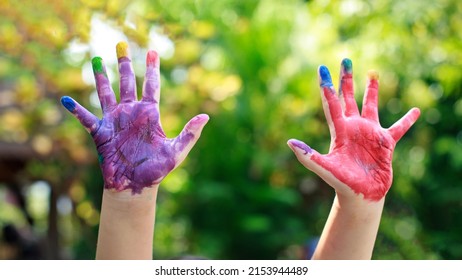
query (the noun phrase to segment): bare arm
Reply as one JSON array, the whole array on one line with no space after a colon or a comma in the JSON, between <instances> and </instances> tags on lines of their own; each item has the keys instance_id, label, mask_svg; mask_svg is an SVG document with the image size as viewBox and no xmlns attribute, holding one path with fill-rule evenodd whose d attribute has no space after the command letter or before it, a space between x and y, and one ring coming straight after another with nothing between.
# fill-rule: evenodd
<instances>
[{"instance_id":1,"label":"bare arm","mask_svg":"<svg viewBox=\"0 0 462 280\"><path fill-rule=\"evenodd\" d=\"M137 102L135 77L126 43L122 42L117 45L120 79L120 103L117 103L101 58L95 57L92 61L97 90L104 117L100 120L74 100L66 96L61 99L62 104L76 117L93 137L97 150L104 181L104 187L97 252L97 259L151 259L157 191L161 181L183 161L198 139L209 118L206 114L197 115L188 122L179 136L171 139L167 138L161 126L159 109L160 89L159 59L156 52L149 50L146 60L146 71L141 100Z\"/></svg>"},{"instance_id":2,"label":"bare arm","mask_svg":"<svg viewBox=\"0 0 462 280\"><path fill-rule=\"evenodd\" d=\"M374 203L366 201L352 201L348 199L343 199L337 195L334 199L333 205L323 231L319 242L312 259L371 259L380 221L384 203L384 199Z\"/></svg>"},{"instance_id":3,"label":"bare arm","mask_svg":"<svg viewBox=\"0 0 462 280\"><path fill-rule=\"evenodd\" d=\"M392 158L394 149L397 142L419 117L420 113L419 109L413 108L402 118L391 127L387 129L381 127L378 117L378 74L370 71L361 116L354 98L352 71L352 62L348 59L344 59L341 66L339 95L337 95L332 83L329 71L324 65L319 68L318 74L324 111L329 126L331 137L331 146L328 154L322 155L301 141L292 139L287 142L289 146L303 165L314 172L335 189L336 195L333 205L313 258L318 259L370 259L372 254L384 204L385 196L391 186L393 177L392 166Z\"/></svg>"},{"instance_id":4,"label":"bare arm","mask_svg":"<svg viewBox=\"0 0 462 280\"><path fill-rule=\"evenodd\" d=\"M157 192L159 186L154 186L151 188L145 188L140 195L133 196L130 191L116 192L108 190L104 190L103 195L98 241L96 255L96 259L152 259L152 254Z\"/></svg>"}]
</instances>

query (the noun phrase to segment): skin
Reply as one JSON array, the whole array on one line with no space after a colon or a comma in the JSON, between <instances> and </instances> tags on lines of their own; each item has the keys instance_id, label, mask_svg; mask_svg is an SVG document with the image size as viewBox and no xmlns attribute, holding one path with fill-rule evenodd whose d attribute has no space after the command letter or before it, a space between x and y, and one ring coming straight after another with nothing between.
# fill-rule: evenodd
<instances>
[{"instance_id":1,"label":"skin","mask_svg":"<svg viewBox=\"0 0 462 280\"><path fill-rule=\"evenodd\" d=\"M163 178L183 161L198 139L209 118L206 114L197 115L188 122L180 134L175 138L167 138L161 126L159 109L160 85L159 57L155 51L149 51L146 60L146 72L142 93L142 99L138 101L136 95L136 82L127 44L123 41L116 46L120 78L120 103L116 102L115 96L108 79L103 61L98 57L93 58L92 63L98 94L104 118L99 119L69 96L62 97L61 102L81 123L91 135L95 143L104 180L104 189L97 252L97 259L152 259L152 241L154 226L156 198L159 185Z\"/></svg>"},{"instance_id":2,"label":"skin","mask_svg":"<svg viewBox=\"0 0 462 280\"><path fill-rule=\"evenodd\" d=\"M288 145L294 152L299 161L307 168L314 172L335 189L336 195L332 209L313 258L348 259L367 259L371 257L386 194L391 187L393 175L392 168L392 158L394 149L398 140L405 134L418 118L420 114L419 109L414 108L388 129L382 128L378 118L378 74L372 70L368 74L368 80L361 115L354 98L352 62L348 59L344 59L341 64L339 95L334 89L329 71L326 66L320 66L318 72L322 101L331 136L331 143L329 153L325 155L319 153L300 140L292 139L288 141Z\"/></svg>"},{"instance_id":3,"label":"skin","mask_svg":"<svg viewBox=\"0 0 462 280\"><path fill-rule=\"evenodd\" d=\"M113 189L117 191L131 190L133 194L140 194L144 188L158 185L167 174L180 164L198 139L202 129L209 119L207 115L203 114L194 117L185 127L178 137L171 139L167 138L161 126L159 110L160 85L159 64L158 55L153 51L148 52L146 63L147 68L143 90L143 96L140 101L136 101L136 88L135 77L129 56L126 43L120 43L117 48L120 78L120 97L121 102L117 104L101 58L95 57L92 61L97 90L103 112L103 118L100 120L70 97L65 96L61 100L62 104L73 114L92 135L97 149L106 189Z\"/></svg>"}]
</instances>

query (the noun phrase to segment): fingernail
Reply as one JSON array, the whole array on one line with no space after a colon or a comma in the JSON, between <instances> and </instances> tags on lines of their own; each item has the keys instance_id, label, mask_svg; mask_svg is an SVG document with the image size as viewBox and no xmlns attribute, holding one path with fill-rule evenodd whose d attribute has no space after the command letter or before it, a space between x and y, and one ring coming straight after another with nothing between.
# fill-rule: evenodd
<instances>
[{"instance_id":1,"label":"fingernail","mask_svg":"<svg viewBox=\"0 0 462 280\"><path fill-rule=\"evenodd\" d=\"M156 66L156 61L157 63L158 56L157 52L156 52L152 50L148 51L146 59L146 65L151 66Z\"/></svg>"},{"instance_id":2,"label":"fingernail","mask_svg":"<svg viewBox=\"0 0 462 280\"><path fill-rule=\"evenodd\" d=\"M190 129L195 130L199 128L201 126L208 122L209 118L210 117L206 114L202 114L195 116L190 122Z\"/></svg>"},{"instance_id":3,"label":"fingernail","mask_svg":"<svg viewBox=\"0 0 462 280\"><path fill-rule=\"evenodd\" d=\"M321 79L321 86L324 87L328 87L333 86L330 74L328 69L326 66L322 65L321 67L320 65L319 71Z\"/></svg>"},{"instance_id":4,"label":"fingernail","mask_svg":"<svg viewBox=\"0 0 462 280\"><path fill-rule=\"evenodd\" d=\"M379 79L379 75L377 71L373 70L369 70L367 74L368 78L368 79L373 80L377 80Z\"/></svg>"},{"instance_id":5,"label":"fingernail","mask_svg":"<svg viewBox=\"0 0 462 280\"><path fill-rule=\"evenodd\" d=\"M348 58L346 58L342 60L341 64L344 70L348 73L352 73L352 61Z\"/></svg>"},{"instance_id":6,"label":"fingernail","mask_svg":"<svg viewBox=\"0 0 462 280\"><path fill-rule=\"evenodd\" d=\"M102 62L102 58L100 57L94 57L92 60L92 66L94 74L100 73L100 74L104 73L103 65Z\"/></svg>"},{"instance_id":7,"label":"fingernail","mask_svg":"<svg viewBox=\"0 0 462 280\"><path fill-rule=\"evenodd\" d=\"M205 121L206 120L208 121L210 119L209 115L205 114L200 114L195 117L198 119L200 119Z\"/></svg>"},{"instance_id":8,"label":"fingernail","mask_svg":"<svg viewBox=\"0 0 462 280\"><path fill-rule=\"evenodd\" d=\"M119 59L123 57L129 57L128 45L127 42L121 41L123 42L119 42L116 46L116 50L118 60Z\"/></svg>"},{"instance_id":9,"label":"fingernail","mask_svg":"<svg viewBox=\"0 0 462 280\"><path fill-rule=\"evenodd\" d=\"M73 112L74 112L75 108L75 103L71 98L67 96L63 96L61 99L61 102L62 104L68 111Z\"/></svg>"},{"instance_id":10,"label":"fingernail","mask_svg":"<svg viewBox=\"0 0 462 280\"><path fill-rule=\"evenodd\" d=\"M294 147L296 147L302 150L303 150L305 155L308 154L312 154L312 149L307 145L301 141L294 139L290 139L288 142L289 146Z\"/></svg>"}]
</instances>

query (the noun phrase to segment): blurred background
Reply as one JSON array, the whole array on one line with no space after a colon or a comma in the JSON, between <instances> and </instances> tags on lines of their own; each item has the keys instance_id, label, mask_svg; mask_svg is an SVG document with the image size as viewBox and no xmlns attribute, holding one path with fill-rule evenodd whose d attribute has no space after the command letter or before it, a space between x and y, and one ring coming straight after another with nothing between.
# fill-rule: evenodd
<instances>
[{"instance_id":1,"label":"blurred background","mask_svg":"<svg viewBox=\"0 0 462 280\"><path fill-rule=\"evenodd\" d=\"M0 9L0 259L94 259L103 183L92 139L76 120L61 107L60 96L70 95L99 116L101 112L94 84L90 61L93 56L100 56L105 60L114 89L118 92L115 44L122 40L129 41L139 86L144 75L145 52L152 48L160 53L162 78L161 117L167 136L175 137L191 117L206 112L211 118L199 141L185 162L162 182L158 198L154 258L167 259L193 255L214 259L304 259L310 256L327 218L334 195L333 189L300 164L285 143L291 138L300 138L323 154L328 151L330 136L321 105L316 70L321 63L330 68L334 81L338 81L340 61L347 56L354 63L356 98L361 107L367 69L377 69L380 74L380 119L383 127L389 127L414 105L422 110L421 118L398 144L394 156L394 183L388 194L373 257L377 259L462 259L462 253L462 89L462 2L458 0L297 1L291 0L236 1L226 0L67 0L1 0Z\"/></svg>"}]
</instances>

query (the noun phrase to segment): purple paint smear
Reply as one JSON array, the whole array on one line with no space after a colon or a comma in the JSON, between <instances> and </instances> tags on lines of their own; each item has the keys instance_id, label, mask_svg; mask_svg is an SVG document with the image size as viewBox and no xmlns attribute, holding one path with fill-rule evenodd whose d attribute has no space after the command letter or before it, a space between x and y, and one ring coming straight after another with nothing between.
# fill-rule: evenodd
<instances>
[{"instance_id":1,"label":"purple paint smear","mask_svg":"<svg viewBox=\"0 0 462 280\"><path fill-rule=\"evenodd\" d=\"M141 193L142 189L157 184L176 166L175 155L183 150L194 137L192 133L185 133L175 140L176 145L172 145L173 141L166 137L159 123L159 116L154 103L134 102L126 104L121 104L103 118L101 125L93 137L99 154L101 158L101 167L105 183L105 188L119 191L131 189L133 193Z\"/></svg>"},{"instance_id":2,"label":"purple paint smear","mask_svg":"<svg viewBox=\"0 0 462 280\"><path fill-rule=\"evenodd\" d=\"M117 104L116 100L108 79L101 61L95 59L93 64L97 90L103 112L103 118L100 120L70 97L62 97L62 103L82 124L91 134L95 142L99 160L103 175L106 189L115 189L116 191L131 190L132 194L140 194L144 188L159 184L165 176L181 162L196 140L202 128L209 119L207 115L198 115L189 122L179 136L173 139L167 139L160 124L158 100L154 99L159 97L160 81L157 57L155 53L151 53L148 60L145 81L146 86L143 90L143 97L142 101L136 101L136 81L129 58L125 57L119 58L120 84L121 103Z\"/></svg>"},{"instance_id":3,"label":"purple paint smear","mask_svg":"<svg viewBox=\"0 0 462 280\"><path fill-rule=\"evenodd\" d=\"M312 154L312 149L307 145L301 141L294 139L289 140L289 142L291 145L296 147L302 150L303 150L305 155L310 154Z\"/></svg>"},{"instance_id":4,"label":"purple paint smear","mask_svg":"<svg viewBox=\"0 0 462 280\"><path fill-rule=\"evenodd\" d=\"M120 82L120 97L121 103L128 102L136 100L136 82L135 77L131 63L130 59L126 57L122 57L118 59L119 64Z\"/></svg>"}]
</instances>

